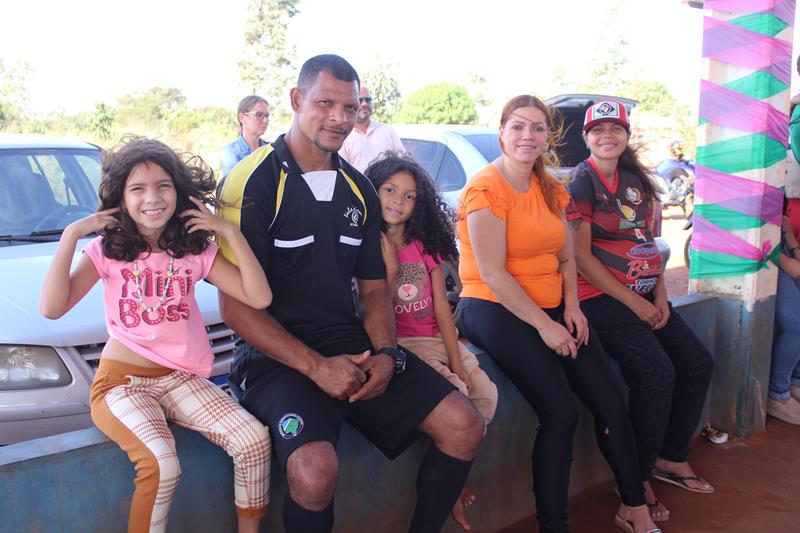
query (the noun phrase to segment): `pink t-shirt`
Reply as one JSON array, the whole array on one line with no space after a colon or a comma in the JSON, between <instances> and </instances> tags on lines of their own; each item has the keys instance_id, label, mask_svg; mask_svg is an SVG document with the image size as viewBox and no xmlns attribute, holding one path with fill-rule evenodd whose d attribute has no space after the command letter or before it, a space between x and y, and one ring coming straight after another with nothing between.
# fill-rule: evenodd
<instances>
[{"instance_id":1,"label":"pink t-shirt","mask_svg":"<svg viewBox=\"0 0 800 533\"><path fill-rule=\"evenodd\" d=\"M194 293L195 284L207 277L219 249L212 243L200 255L188 255L174 260L172 280L161 307L149 313L139 306L133 262L126 262L110 259L103 254L101 237L97 237L84 247L83 252L92 260L103 283L105 313L108 335L148 360L165 367L188 371L204 377L211 376L213 356ZM143 306L156 307L162 295L169 270L169 255L164 252L141 254L137 261L141 288L144 292Z\"/></svg>"},{"instance_id":2,"label":"pink t-shirt","mask_svg":"<svg viewBox=\"0 0 800 533\"><path fill-rule=\"evenodd\" d=\"M424 253L422 245L418 240L414 240L405 247L397 252L399 267L396 287L393 295L393 299L398 337L421 336L433 337L439 334L440 330L434 312L430 272L439 266L432 256Z\"/></svg>"}]
</instances>

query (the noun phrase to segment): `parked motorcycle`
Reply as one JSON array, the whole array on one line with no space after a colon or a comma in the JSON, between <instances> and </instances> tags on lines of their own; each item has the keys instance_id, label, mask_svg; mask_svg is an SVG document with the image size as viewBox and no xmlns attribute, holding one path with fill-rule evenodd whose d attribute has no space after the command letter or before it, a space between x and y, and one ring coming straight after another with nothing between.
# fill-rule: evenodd
<instances>
[{"instance_id":1,"label":"parked motorcycle","mask_svg":"<svg viewBox=\"0 0 800 533\"><path fill-rule=\"evenodd\" d=\"M658 164L655 169L655 173L660 184L663 189L661 197L662 203L666 206L680 206L688 217L693 208L693 198L695 175L693 162L684 158L676 159L672 158L663 161Z\"/></svg>"},{"instance_id":2,"label":"parked motorcycle","mask_svg":"<svg viewBox=\"0 0 800 533\"><path fill-rule=\"evenodd\" d=\"M660 200L664 206L680 206L687 217L693 210L693 198L695 178L695 170L694 163L686 157L686 144L681 140L675 140L670 145L670 158L660 162L655 169L655 177L662 190Z\"/></svg>"}]
</instances>

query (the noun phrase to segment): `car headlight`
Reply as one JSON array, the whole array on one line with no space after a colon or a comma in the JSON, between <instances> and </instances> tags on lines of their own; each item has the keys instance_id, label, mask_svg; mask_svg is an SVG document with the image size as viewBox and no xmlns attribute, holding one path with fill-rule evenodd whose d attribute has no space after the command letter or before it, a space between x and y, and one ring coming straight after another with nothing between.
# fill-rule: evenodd
<instances>
[{"instance_id":1,"label":"car headlight","mask_svg":"<svg viewBox=\"0 0 800 533\"><path fill-rule=\"evenodd\" d=\"M72 379L71 375L56 351L52 347L34 346L0 345L0 391L31 389L36 388L64 386L70 383Z\"/></svg>"}]
</instances>

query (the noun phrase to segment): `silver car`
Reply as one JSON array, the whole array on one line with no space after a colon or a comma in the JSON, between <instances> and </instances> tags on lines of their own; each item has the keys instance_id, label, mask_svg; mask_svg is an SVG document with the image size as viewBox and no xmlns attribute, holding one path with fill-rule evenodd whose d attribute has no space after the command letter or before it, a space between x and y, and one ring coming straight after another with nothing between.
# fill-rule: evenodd
<instances>
[{"instance_id":1,"label":"silver car","mask_svg":"<svg viewBox=\"0 0 800 533\"><path fill-rule=\"evenodd\" d=\"M89 411L89 388L104 344L107 340L101 287L99 282L80 303L57 321L47 320L38 313L38 303L43 281L63 229L71 222L94 212L99 202L97 190L100 182L100 149L95 145L52 137L0 134L0 307L0 446L91 426ZM215 288L206 282L196 287L196 296L216 358L213 381L221 385L225 383L232 358L233 332L221 321ZM75 260L80 256L80 250L91 238L79 242Z\"/></svg>"}]
</instances>

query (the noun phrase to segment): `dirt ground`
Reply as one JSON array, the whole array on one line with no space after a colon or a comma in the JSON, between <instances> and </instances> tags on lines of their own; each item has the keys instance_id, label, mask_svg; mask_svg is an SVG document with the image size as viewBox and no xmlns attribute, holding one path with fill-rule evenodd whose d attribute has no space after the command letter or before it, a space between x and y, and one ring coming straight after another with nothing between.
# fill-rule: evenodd
<instances>
[{"instance_id":1,"label":"dirt ground","mask_svg":"<svg viewBox=\"0 0 800 533\"><path fill-rule=\"evenodd\" d=\"M732 438L726 444L716 445L697 439L693 446L692 462L699 473L716 486L714 494L697 494L653 480L653 487L659 497L672 512L670 520L660 524L665 533L796 533L800 531L800 479L797 467L800 462L800 427L768 418L765 431L745 438ZM613 490L614 482L608 481L592 487L569 499L569 519L572 533L618 533L622 531L612 524L613 515L619 502ZM499 532L504 533L535 533L539 531L534 516Z\"/></svg>"},{"instance_id":2,"label":"dirt ground","mask_svg":"<svg viewBox=\"0 0 800 533\"><path fill-rule=\"evenodd\" d=\"M676 206L663 210L662 236L670 243L671 253L665 275L667 286L667 291L670 298L682 296L688 293L688 269L684 260L684 247L691 230L683 230L686 220L681 209Z\"/></svg>"}]
</instances>

